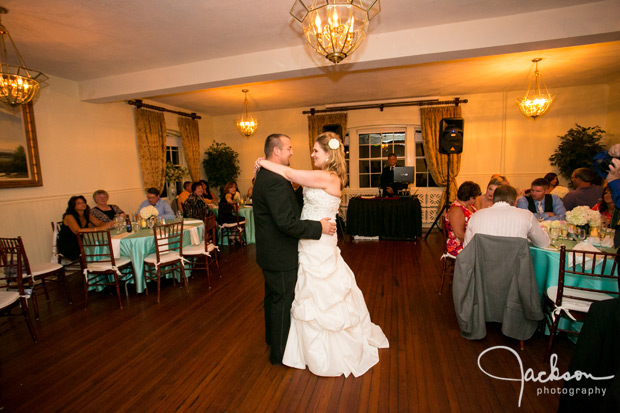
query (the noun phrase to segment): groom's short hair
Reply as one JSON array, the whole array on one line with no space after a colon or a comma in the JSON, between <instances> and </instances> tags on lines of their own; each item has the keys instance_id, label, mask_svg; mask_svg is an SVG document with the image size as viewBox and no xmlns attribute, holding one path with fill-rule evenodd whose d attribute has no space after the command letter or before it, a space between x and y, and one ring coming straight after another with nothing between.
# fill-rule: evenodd
<instances>
[{"instance_id":1,"label":"groom's short hair","mask_svg":"<svg viewBox=\"0 0 620 413\"><path fill-rule=\"evenodd\" d=\"M283 137L291 139L287 135L281 134L272 134L267 137L265 142L264 149L265 157L270 158L273 153L273 149L277 147L281 149L283 145L280 138Z\"/></svg>"}]
</instances>

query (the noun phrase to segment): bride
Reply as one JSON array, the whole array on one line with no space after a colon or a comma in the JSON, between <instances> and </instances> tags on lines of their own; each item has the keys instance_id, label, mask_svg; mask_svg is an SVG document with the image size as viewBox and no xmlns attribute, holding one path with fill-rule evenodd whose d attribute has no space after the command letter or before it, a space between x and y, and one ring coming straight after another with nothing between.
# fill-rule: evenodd
<instances>
[{"instance_id":1,"label":"bride","mask_svg":"<svg viewBox=\"0 0 620 413\"><path fill-rule=\"evenodd\" d=\"M295 289L295 298L291 310L292 320L282 364L301 369L308 367L311 372L319 376L362 375L379 361L378 348L387 348L389 344L380 327L372 323L361 291L358 287L353 273L341 257L336 235L324 235L318 240L300 239L298 248L299 254L298 280ZM317 170L298 170L262 159L256 161L260 166L276 173L290 181L304 186L304 202L301 219L318 220L327 216L335 218L340 204L341 191L346 179L346 167L343 146L337 134L327 131L316 138L311 157Z\"/></svg>"}]
</instances>

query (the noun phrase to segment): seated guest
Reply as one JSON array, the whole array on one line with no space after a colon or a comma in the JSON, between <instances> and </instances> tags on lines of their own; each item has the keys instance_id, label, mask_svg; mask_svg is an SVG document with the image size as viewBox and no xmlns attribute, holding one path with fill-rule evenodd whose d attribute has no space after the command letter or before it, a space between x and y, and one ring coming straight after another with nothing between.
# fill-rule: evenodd
<instances>
[{"instance_id":1,"label":"seated guest","mask_svg":"<svg viewBox=\"0 0 620 413\"><path fill-rule=\"evenodd\" d=\"M566 210L569 211L578 206L587 206L591 209L602 197L603 188L601 186L591 184L595 177L594 172L589 168L578 168L571 175L572 185L575 189L566 194L563 200Z\"/></svg>"},{"instance_id":2,"label":"seated guest","mask_svg":"<svg viewBox=\"0 0 620 413\"><path fill-rule=\"evenodd\" d=\"M615 206L612 197L611 191L608 185L605 189L604 187L602 199L591 209L597 211L598 210L605 222L610 223L613 214L615 209Z\"/></svg>"},{"instance_id":3,"label":"seated guest","mask_svg":"<svg viewBox=\"0 0 620 413\"><path fill-rule=\"evenodd\" d=\"M183 209L183 204L191 194L192 193L191 188L193 183L189 181L185 181L183 184L183 191L178 195L176 200L177 204L178 211L184 212Z\"/></svg>"},{"instance_id":4,"label":"seated guest","mask_svg":"<svg viewBox=\"0 0 620 413\"><path fill-rule=\"evenodd\" d=\"M219 206L219 213L218 220L220 224L231 223L237 223L237 219L238 205L235 200L236 186L233 182L228 182L224 187L223 192L223 196L220 201ZM237 243L241 241L240 234L238 232L230 237L232 243ZM239 223L245 221L245 218L239 216Z\"/></svg>"},{"instance_id":5,"label":"seated guest","mask_svg":"<svg viewBox=\"0 0 620 413\"><path fill-rule=\"evenodd\" d=\"M535 245L541 247L546 247L550 242L548 235L544 232L537 220L531 212L527 210L516 208L517 191L514 187L507 185L502 185L496 188L494 195L494 204L489 208L476 212L470 219L467 226L464 242L464 248L471 241L475 234L483 234L510 237L517 237L529 239Z\"/></svg>"},{"instance_id":6,"label":"seated guest","mask_svg":"<svg viewBox=\"0 0 620 413\"><path fill-rule=\"evenodd\" d=\"M479 185L470 181L466 181L458 187L457 198L448 210L445 219L446 229L448 233L447 246L447 252L455 257L463 249L463 242L468 221L472 215L476 210L473 205L475 203L476 197L480 195L481 191Z\"/></svg>"},{"instance_id":7,"label":"seated guest","mask_svg":"<svg viewBox=\"0 0 620 413\"><path fill-rule=\"evenodd\" d=\"M569 192L569 189L563 186L559 185L559 179L557 174L553 172L548 172L544 177L549 183L548 193L553 195L557 195L561 199L563 199L565 195Z\"/></svg>"},{"instance_id":8,"label":"seated guest","mask_svg":"<svg viewBox=\"0 0 620 413\"><path fill-rule=\"evenodd\" d=\"M395 153L390 153L388 156L388 165L385 166L382 172L380 183L383 193L383 197L390 196L396 196L399 190L404 190L408 188L407 184L400 182L394 182L394 169L396 166L397 161L397 157Z\"/></svg>"},{"instance_id":9,"label":"seated guest","mask_svg":"<svg viewBox=\"0 0 620 413\"><path fill-rule=\"evenodd\" d=\"M203 198L203 187L200 182L196 182L191 185L191 195L188 197L183 205L183 216L186 218L192 218L202 220L204 219L206 214L209 210Z\"/></svg>"},{"instance_id":10,"label":"seated guest","mask_svg":"<svg viewBox=\"0 0 620 413\"><path fill-rule=\"evenodd\" d=\"M252 203L251 202L253 191L253 187L255 183L255 177L253 177L251 181L251 185L248 190L247 195L248 202Z\"/></svg>"},{"instance_id":11,"label":"seated guest","mask_svg":"<svg viewBox=\"0 0 620 413\"><path fill-rule=\"evenodd\" d=\"M152 187L147 189L147 199L140 204L138 208L138 212L143 208L150 205L155 207L158 211L160 217L167 218L165 219L175 218L175 215L171 208L169 204L166 200L160 199L160 191L156 188Z\"/></svg>"},{"instance_id":12,"label":"seated guest","mask_svg":"<svg viewBox=\"0 0 620 413\"><path fill-rule=\"evenodd\" d=\"M122 216L124 219L125 214L118 206L114 205L109 205L107 204L109 197L108 193L104 190L98 190L93 193L93 199L96 205L90 212L92 216L96 218L102 222L109 222L113 221L116 215Z\"/></svg>"},{"instance_id":13,"label":"seated guest","mask_svg":"<svg viewBox=\"0 0 620 413\"><path fill-rule=\"evenodd\" d=\"M537 218L543 218L546 220L562 220L566 212L561 199L556 195L552 195L547 193L549 186L548 181L544 178L538 178L531 183L530 195L520 197L517 202L517 207L523 209L527 209L535 214L542 214L541 216L537 216Z\"/></svg>"},{"instance_id":14,"label":"seated guest","mask_svg":"<svg viewBox=\"0 0 620 413\"><path fill-rule=\"evenodd\" d=\"M63 215L63 219L57 241L58 252L70 260L76 260L80 255L80 250L77 235L78 231L92 226L98 229L107 229L111 228L116 224L113 222L102 222L91 214L84 195L70 197L67 208Z\"/></svg>"},{"instance_id":15,"label":"seated guest","mask_svg":"<svg viewBox=\"0 0 620 413\"><path fill-rule=\"evenodd\" d=\"M486 193L479 195L476 199L474 206L476 210L480 210L489 207L493 205L493 195L496 188L501 185L506 183L505 181L495 175L491 179L487 186Z\"/></svg>"},{"instance_id":16,"label":"seated guest","mask_svg":"<svg viewBox=\"0 0 620 413\"><path fill-rule=\"evenodd\" d=\"M217 197L216 196L211 190L209 184L206 180L201 180L198 182L202 185L203 189L203 196L202 194L203 199L207 205L217 205L218 201Z\"/></svg>"},{"instance_id":17,"label":"seated guest","mask_svg":"<svg viewBox=\"0 0 620 413\"><path fill-rule=\"evenodd\" d=\"M235 187L235 192L233 198L236 203L240 203L241 199L241 195L239 189L239 188L236 182L233 182L233 183Z\"/></svg>"}]
</instances>

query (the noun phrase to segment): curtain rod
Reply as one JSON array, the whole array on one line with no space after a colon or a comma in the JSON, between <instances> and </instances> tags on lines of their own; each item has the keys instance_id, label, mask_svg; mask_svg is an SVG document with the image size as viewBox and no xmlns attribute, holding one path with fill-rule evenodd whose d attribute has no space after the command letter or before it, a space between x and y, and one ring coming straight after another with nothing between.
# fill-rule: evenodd
<instances>
[{"instance_id":1,"label":"curtain rod","mask_svg":"<svg viewBox=\"0 0 620 413\"><path fill-rule=\"evenodd\" d=\"M138 109L143 108L151 109L159 111L173 113L181 116L188 117L194 120L202 118L195 113L188 113L177 111L172 110L162 107L152 105L143 103L143 101L139 99L134 100L129 100L127 103L130 105L136 106Z\"/></svg>"},{"instance_id":2,"label":"curtain rod","mask_svg":"<svg viewBox=\"0 0 620 413\"><path fill-rule=\"evenodd\" d=\"M453 99L445 101L433 100L422 100L414 101L373 104L368 104L347 106L319 109L312 108L306 111L303 111L302 114L307 114L314 115L320 113L340 112L345 111L367 109L372 109L379 108L382 112L384 108L392 107L417 106L454 105L458 107L460 103L468 103L467 99L461 99L457 97Z\"/></svg>"}]
</instances>

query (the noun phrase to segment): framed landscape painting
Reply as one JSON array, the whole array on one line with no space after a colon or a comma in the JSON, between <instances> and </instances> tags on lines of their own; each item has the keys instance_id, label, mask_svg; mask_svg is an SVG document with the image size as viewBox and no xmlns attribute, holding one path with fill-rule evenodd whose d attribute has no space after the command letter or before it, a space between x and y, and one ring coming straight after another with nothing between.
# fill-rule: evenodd
<instances>
[{"instance_id":1,"label":"framed landscape painting","mask_svg":"<svg viewBox=\"0 0 620 413\"><path fill-rule=\"evenodd\" d=\"M0 188L9 188L35 186L42 186L42 179L38 151L34 118L33 106L31 102L15 109L0 105Z\"/></svg>"}]
</instances>

